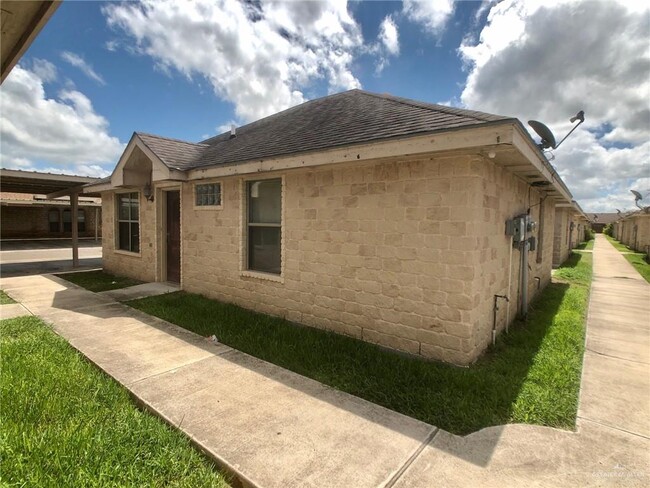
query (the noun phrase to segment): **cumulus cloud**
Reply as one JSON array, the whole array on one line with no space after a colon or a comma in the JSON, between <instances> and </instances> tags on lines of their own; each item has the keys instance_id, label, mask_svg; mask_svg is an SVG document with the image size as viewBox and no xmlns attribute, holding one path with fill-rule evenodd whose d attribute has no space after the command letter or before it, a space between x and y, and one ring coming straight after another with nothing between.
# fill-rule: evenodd
<instances>
[{"instance_id":1,"label":"cumulus cloud","mask_svg":"<svg viewBox=\"0 0 650 488\"><path fill-rule=\"evenodd\" d=\"M89 99L79 91L63 89L56 99L47 97L43 86L44 80L33 70L24 69L18 64L4 82L0 94L0 136L2 143L0 150L0 164L7 168L32 169L47 164L59 172L66 171L78 174L104 175L115 163L125 147L116 137L110 136L106 119L95 112Z\"/></svg>"},{"instance_id":2,"label":"cumulus cloud","mask_svg":"<svg viewBox=\"0 0 650 488\"><path fill-rule=\"evenodd\" d=\"M389 15L385 17L380 25L376 42L370 45L368 52L376 56L376 68L375 72L378 76L389 64L389 57L398 55L400 50L398 28L392 16Z\"/></svg>"},{"instance_id":3,"label":"cumulus cloud","mask_svg":"<svg viewBox=\"0 0 650 488\"><path fill-rule=\"evenodd\" d=\"M506 0L492 6L477 42L467 41L458 50L467 64L468 78L460 99L466 107L517 117L524 122L530 119L541 120L553 130L558 140L572 128L568 118L583 108L587 121L555 152L556 158L553 162L584 209L596 211L611 211L614 202L620 208L630 201L630 188L650 172L648 137L650 133L650 56L647 43L648 7L639 7L644 2L626 2L622 4L614 1L525 1Z\"/></svg>"},{"instance_id":4,"label":"cumulus cloud","mask_svg":"<svg viewBox=\"0 0 650 488\"><path fill-rule=\"evenodd\" d=\"M452 15L454 10L454 0L403 0L403 12L409 20L421 24L427 32L435 36L441 34Z\"/></svg>"},{"instance_id":5,"label":"cumulus cloud","mask_svg":"<svg viewBox=\"0 0 650 488\"><path fill-rule=\"evenodd\" d=\"M75 67L79 69L87 76L102 85L106 84L105 80L98 74L90 64L85 61L82 57L77 54L73 53L69 51L65 51L61 53L61 58L68 63Z\"/></svg>"},{"instance_id":6,"label":"cumulus cloud","mask_svg":"<svg viewBox=\"0 0 650 488\"><path fill-rule=\"evenodd\" d=\"M235 104L236 117L248 122L305 101L305 97L301 89L318 80L325 80L331 92L360 87L360 83L351 71L354 54L362 49L363 39L359 27L348 11L346 1L308 2L242 2L201 0L190 2L144 0L141 4L121 3L108 5L103 10L110 26L123 31L135 40L138 52L152 57L163 70L176 70L189 78L199 75L208 79L217 95Z\"/></svg>"},{"instance_id":7,"label":"cumulus cloud","mask_svg":"<svg viewBox=\"0 0 650 488\"><path fill-rule=\"evenodd\" d=\"M48 83L56 80L58 75L55 65L48 61L43 59L34 58L32 61L32 70L44 83Z\"/></svg>"},{"instance_id":8,"label":"cumulus cloud","mask_svg":"<svg viewBox=\"0 0 650 488\"><path fill-rule=\"evenodd\" d=\"M380 26L379 39L390 55L398 55L400 50L397 25L389 14L382 22Z\"/></svg>"}]
</instances>

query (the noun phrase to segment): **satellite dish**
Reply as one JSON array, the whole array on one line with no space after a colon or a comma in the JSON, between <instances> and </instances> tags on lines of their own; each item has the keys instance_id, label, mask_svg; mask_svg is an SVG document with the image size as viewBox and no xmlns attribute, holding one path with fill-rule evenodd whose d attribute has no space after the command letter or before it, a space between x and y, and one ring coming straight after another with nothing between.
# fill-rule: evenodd
<instances>
[{"instance_id":1,"label":"satellite dish","mask_svg":"<svg viewBox=\"0 0 650 488\"><path fill-rule=\"evenodd\" d=\"M617 213L620 215L622 212L618 209L616 209Z\"/></svg>"},{"instance_id":2,"label":"satellite dish","mask_svg":"<svg viewBox=\"0 0 650 488\"><path fill-rule=\"evenodd\" d=\"M571 123L578 122L564 138L557 144L554 136L551 130L544 124L535 120L530 120L527 122L540 137L542 141L537 145L542 150L551 148L552 149L557 149L578 126L584 122L584 111L580 110L574 117L570 118Z\"/></svg>"},{"instance_id":3,"label":"satellite dish","mask_svg":"<svg viewBox=\"0 0 650 488\"><path fill-rule=\"evenodd\" d=\"M528 123L535 132L541 137L541 141L538 145L541 149L545 149L550 148L555 149L556 145L555 137L549 128L544 124L538 121L534 120L529 120Z\"/></svg>"},{"instance_id":4,"label":"satellite dish","mask_svg":"<svg viewBox=\"0 0 650 488\"><path fill-rule=\"evenodd\" d=\"M635 198L635 201L638 202L638 201L643 199L642 195L637 191L635 190L629 190L634 194Z\"/></svg>"}]
</instances>

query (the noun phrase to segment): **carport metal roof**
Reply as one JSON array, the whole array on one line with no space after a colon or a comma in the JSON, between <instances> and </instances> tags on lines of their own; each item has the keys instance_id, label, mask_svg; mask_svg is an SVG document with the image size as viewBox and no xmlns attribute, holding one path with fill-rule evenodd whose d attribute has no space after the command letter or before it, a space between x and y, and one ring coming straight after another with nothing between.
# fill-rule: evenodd
<instances>
[{"instance_id":1,"label":"carport metal roof","mask_svg":"<svg viewBox=\"0 0 650 488\"><path fill-rule=\"evenodd\" d=\"M49 199L71 194L72 193L81 193L83 185L100 182L100 178L95 178L83 176L57 174L7 169L0 168L0 191L5 192L17 193L40 194L47 195ZM84 193L85 196L100 197L100 193Z\"/></svg>"}]
</instances>

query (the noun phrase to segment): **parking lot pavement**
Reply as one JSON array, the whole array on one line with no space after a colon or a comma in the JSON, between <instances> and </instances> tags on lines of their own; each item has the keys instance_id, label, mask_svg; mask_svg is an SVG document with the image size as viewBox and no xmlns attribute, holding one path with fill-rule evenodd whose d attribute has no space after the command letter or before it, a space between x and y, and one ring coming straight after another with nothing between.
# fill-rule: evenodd
<instances>
[{"instance_id":1,"label":"parking lot pavement","mask_svg":"<svg viewBox=\"0 0 650 488\"><path fill-rule=\"evenodd\" d=\"M79 267L73 269L72 262L72 245L70 239L60 239L58 240L23 240L1 241L0 246L0 276L4 277L63 272L86 269L101 268L102 264L102 254L101 241L89 240L79 240Z\"/></svg>"}]
</instances>

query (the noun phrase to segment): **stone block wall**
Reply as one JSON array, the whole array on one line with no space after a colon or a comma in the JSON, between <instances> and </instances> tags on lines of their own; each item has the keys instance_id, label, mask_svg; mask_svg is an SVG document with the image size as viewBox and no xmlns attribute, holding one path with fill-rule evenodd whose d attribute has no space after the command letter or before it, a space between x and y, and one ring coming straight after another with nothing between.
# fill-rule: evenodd
<instances>
[{"instance_id":1,"label":"stone block wall","mask_svg":"<svg viewBox=\"0 0 650 488\"><path fill-rule=\"evenodd\" d=\"M474 332L470 357L477 358L492 341L494 295L504 295L509 297L509 303L499 298L496 325L497 334L518 316L518 309L521 268L521 249L511 246L511 238L505 234L505 221L529 212L532 219L538 225L532 234L537 240L537 249L528 253L529 278L527 283L529 302L550 282L552 262L554 225L554 204L549 200L542 201L542 195L519 178L500 167L496 161L478 158L472 162L472 173L481 175L481 201L475 203L482 219L475 227L479 252L473 294L472 328Z\"/></svg>"},{"instance_id":2,"label":"stone block wall","mask_svg":"<svg viewBox=\"0 0 650 488\"><path fill-rule=\"evenodd\" d=\"M498 331L516 316L521 252L512 248L505 232L505 221L530 209L534 220L538 222L542 211L545 223L538 231L542 249L528 253L531 270L528 286L531 300L537 292L536 275L542 288L549 281L552 257L554 207L547 203L540 205L540 193L490 160L473 155L444 156L346 164L217 179L223 187L221 208L198 208L193 205L194 181L181 184L181 231L183 239L181 263L182 289L310 326L325 329L409 353L462 365L472 363L485 349L491 338L493 294L507 294L511 300L509 310L502 302L498 317ZM283 177L282 276L249 273L245 268L245 180ZM104 261L106 270L149 281L159 276L155 257L157 225L154 205L141 199L141 254L136 256L114 251L114 194L104 195Z\"/></svg>"},{"instance_id":3,"label":"stone block wall","mask_svg":"<svg viewBox=\"0 0 650 488\"><path fill-rule=\"evenodd\" d=\"M566 207L557 207L555 211L554 229L553 260L552 261L553 267L558 267L569 257L569 214L570 210Z\"/></svg>"}]
</instances>

